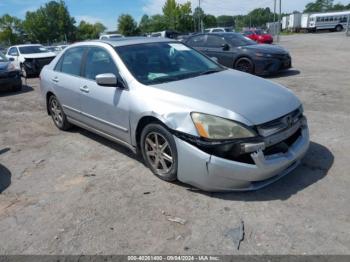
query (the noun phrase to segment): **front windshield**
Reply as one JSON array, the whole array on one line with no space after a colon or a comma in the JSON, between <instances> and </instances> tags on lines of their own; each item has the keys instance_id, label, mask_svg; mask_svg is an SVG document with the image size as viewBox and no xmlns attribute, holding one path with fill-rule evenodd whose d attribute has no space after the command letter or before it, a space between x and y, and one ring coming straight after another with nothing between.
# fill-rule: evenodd
<instances>
[{"instance_id":1,"label":"front windshield","mask_svg":"<svg viewBox=\"0 0 350 262\"><path fill-rule=\"evenodd\" d=\"M44 53L49 52L49 50L42 46L22 46L24 47L19 47L19 50L21 54L27 54L40 53Z\"/></svg>"},{"instance_id":2,"label":"front windshield","mask_svg":"<svg viewBox=\"0 0 350 262\"><path fill-rule=\"evenodd\" d=\"M240 34L229 34L224 38L226 39L232 44L235 46L243 46L252 45L256 45L256 42L245 36Z\"/></svg>"},{"instance_id":3,"label":"front windshield","mask_svg":"<svg viewBox=\"0 0 350 262\"><path fill-rule=\"evenodd\" d=\"M264 31L262 30L255 30L255 33L258 35L263 35L264 33Z\"/></svg>"},{"instance_id":4,"label":"front windshield","mask_svg":"<svg viewBox=\"0 0 350 262\"><path fill-rule=\"evenodd\" d=\"M0 62L7 62L8 61L6 57L5 58L5 54L4 56L0 51Z\"/></svg>"},{"instance_id":5,"label":"front windshield","mask_svg":"<svg viewBox=\"0 0 350 262\"><path fill-rule=\"evenodd\" d=\"M147 85L180 80L205 74L214 73L225 69L214 62L196 51L179 42L164 42L162 43L149 43L125 46L116 47L116 50L125 64L136 79L140 82Z\"/></svg>"}]
</instances>

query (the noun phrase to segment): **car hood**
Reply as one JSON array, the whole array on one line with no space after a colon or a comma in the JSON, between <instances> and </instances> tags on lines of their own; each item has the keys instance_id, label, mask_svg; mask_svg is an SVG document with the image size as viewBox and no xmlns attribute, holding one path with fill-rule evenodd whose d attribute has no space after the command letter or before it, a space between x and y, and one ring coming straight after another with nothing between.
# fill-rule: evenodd
<instances>
[{"instance_id":1,"label":"car hood","mask_svg":"<svg viewBox=\"0 0 350 262\"><path fill-rule=\"evenodd\" d=\"M178 81L154 85L153 87L204 102L203 105L211 105L216 106L224 110L228 110L245 118L253 125L257 125L271 121L289 113L298 108L301 104L299 100L291 91L284 87L267 80L235 70L229 69L221 72ZM211 115L210 108L203 106L202 113L207 113ZM198 108L193 108L193 110L198 110Z\"/></svg>"},{"instance_id":2,"label":"car hood","mask_svg":"<svg viewBox=\"0 0 350 262\"><path fill-rule=\"evenodd\" d=\"M283 48L283 47L275 45L261 44L257 45L250 45L242 47L243 48L248 50L260 52L272 54L284 54L282 55L288 54L288 51Z\"/></svg>"},{"instance_id":3,"label":"car hood","mask_svg":"<svg viewBox=\"0 0 350 262\"><path fill-rule=\"evenodd\" d=\"M45 53L41 53L25 54L21 55L25 58L42 58L55 57L56 55L55 53L51 52L47 52Z\"/></svg>"},{"instance_id":4,"label":"car hood","mask_svg":"<svg viewBox=\"0 0 350 262\"><path fill-rule=\"evenodd\" d=\"M11 62L0 62L0 71L6 70L7 68L10 63Z\"/></svg>"}]
</instances>

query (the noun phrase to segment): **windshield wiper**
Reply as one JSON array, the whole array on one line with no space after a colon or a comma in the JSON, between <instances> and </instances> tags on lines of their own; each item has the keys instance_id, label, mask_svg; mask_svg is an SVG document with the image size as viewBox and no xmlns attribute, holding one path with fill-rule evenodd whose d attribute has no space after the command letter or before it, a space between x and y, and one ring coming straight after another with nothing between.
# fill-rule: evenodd
<instances>
[{"instance_id":1,"label":"windshield wiper","mask_svg":"<svg viewBox=\"0 0 350 262\"><path fill-rule=\"evenodd\" d=\"M205 75L206 75L219 72L224 71L221 69L212 69L198 73L198 76Z\"/></svg>"}]
</instances>

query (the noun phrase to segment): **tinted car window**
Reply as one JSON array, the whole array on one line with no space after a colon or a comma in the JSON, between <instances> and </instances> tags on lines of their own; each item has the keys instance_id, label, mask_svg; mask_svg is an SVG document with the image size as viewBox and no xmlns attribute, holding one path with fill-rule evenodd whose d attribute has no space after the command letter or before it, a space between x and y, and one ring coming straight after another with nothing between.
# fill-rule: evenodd
<instances>
[{"instance_id":1,"label":"tinted car window","mask_svg":"<svg viewBox=\"0 0 350 262\"><path fill-rule=\"evenodd\" d=\"M224 37L221 37L212 35L208 35L206 43L206 46L215 48L219 48L223 46L223 45L227 43L226 42L224 39Z\"/></svg>"},{"instance_id":2,"label":"tinted car window","mask_svg":"<svg viewBox=\"0 0 350 262\"><path fill-rule=\"evenodd\" d=\"M21 54L25 54L40 53L45 53L50 51L46 48L42 46L25 46L23 47L19 47L19 50Z\"/></svg>"},{"instance_id":3,"label":"tinted car window","mask_svg":"<svg viewBox=\"0 0 350 262\"><path fill-rule=\"evenodd\" d=\"M118 71L116 66L114 62L109 54L105 49L98 47L91 47L87 53L86 61L85 66L85 71L83 75L86 78L94 80L96 79L96 75L108 73L112 73L117 76Z\"/></svg>"},{"instance_id":4,"label":"tinted car window","mask_svg":"<svg viewBox=\"0 0 350 262\"><path fill-rule=\"evenodd\" d=\"M205 39L206 39L205 35L198 35L200 36L195 36L189 39L187 43L189 45L193 47L201 47L205 46Z\"/></svg>"},{"instance_id":5,"label":"tinted car window","mask_svg":"<svg viewBox=\"0 0 350 262\"><path fill-rule=\"evenodd\" d=\"M213 29L212 33L213 32L224 32L224 30L220 29Z\"/></svg>"},{"instance_id":6,"label":"tinted car window","mask_svg":"<svg viewBox=\"0 0 350 262\"><path fill-rule=\"evenodd\" d=\"M9 49L8 54L12 56L18 56L18 51L16 47L13 47Z\"/></svg>"},{"instance_id":7,"label":"tinted car window","mask_svg":"<svg viewBox=\"0 0 350 262\"><path fill-rule=\"evenodd\" d=\"M67 50L64 55L62 59L62 61L61 70L58 71L60 71L67 74L79 76L80 75L80 71L81 63L84 52L85 49L81 47L75 47L77 48L72 48Z\"/></svg>"},{"instance_id":8,"label":"tinted car window","mask_svg":"<svg viewBox=\"0 0 350 262\"><path fill-rule=\"evenodd\" d=\"M0 52L0 62L7 62L8 61L6 57Z\"/></svg>"}]
</instances>

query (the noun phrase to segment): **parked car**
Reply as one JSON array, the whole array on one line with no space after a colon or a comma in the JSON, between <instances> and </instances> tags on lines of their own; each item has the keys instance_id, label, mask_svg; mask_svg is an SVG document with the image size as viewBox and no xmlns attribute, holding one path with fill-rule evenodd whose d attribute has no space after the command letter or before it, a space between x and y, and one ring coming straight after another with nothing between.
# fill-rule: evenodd
<instances>
[{"instance_id":1,"label":"parked car","mask_svg":"<svg viewBox=\"0 0 350 262\"><path fill-rule=\"evenodd\" d=\"M290 68L292 64L291 56L286 50L279 46L271 45L264 45L258 44L252 40L237 33L212 33L208 34L201 34L190 37L184 42L188 45L195 48L210 57L215 57L222 65L245 72L260 75L268 75Z\"/></svg>"},{"instance_id":2,"label":"parked car","mask_svg":"<svg viewBox=\"0 0 350 262\"><path fill-rule=\"evenodd\" d=\"M263 44L272 44L273 42L273 37L272 35L267 33L262 30L245 30L247 31L243 31L243 35L253 40L258 43Z\"/></svg>"},{"instance_id":3,"label":"parked car","mask_svg":"<svg viewBox=\"0 0 350 262\"><path fill-rule=\"evenodd\" d=\"M228 32L234 32L233 28L229 27L216 27L214 28L208 28L203 31L206 33L213 33Z\"/></svg>"},{"instance_id":4,"label":"parked car","mask_svg":"<svg viewBox=\"0 0 350 262\"><path fill-rule=\"evenodd\" d=\"M164 30L166 31L155 32L151 33L150 36L151 37L161 37L166 38L177 39L177 38L180 34L179 32L171 30Z\"/></svg>"},{"instance_id":5,"label":"parked car","mask_svg":"<svg viewBox=\"0 0 350 262\"><path fill-rule=\"evenodd\" d=\"M259 189L283 177L296 167L309 147L309 137L307 124L300 101L291 91L277 84L258 77L223 67L202 54L178 41L161 38L141 38L126 39L119 41L93 41L74 44L66 49L50 64L44 67L41 73L41 91L47 106L47 111L52 117L54 123L60 130L68 130L72 124L89 130L128 147L134 152L141 152L145 162L154 174L163 180L170 181L178 180L209 191L244 190Z\"/></svg>"},{"instance_id":6,"label":"parked car","mask_svg":"<svg viewBox=\"0 0 350 262\"><path fill-rule=\"evenodd\" d=\"M47 49L52 52L56 54L56 55L63 51L68 45L59 45L55 46L46 46Z\"/></svg>"},{"instance_id":7,"label":"parked car","mask_svg":"<svg viewBox=\"0 0 350 262\"><path fill-rule=\"evenodd\" d=\"M53 60L56 54L50 51L43 46L39 44L31 44L27 45L21 45L13 46L9 47L6 56L8 59L12 59L14 64L15 68L21 70L21 74L25 77L33 75L39 75L42 68Z\"/></svg>"},{"instance_id":8,"label":"parked car","mask_svg":"<svg viewBox=\"0 0 350 262\"><path fill-rule=\"evenodd\" d=\"M123 38L123 35L119 34L104 34L106 35L101 35L99 39L102 40L111 40L116 39Z\"/></svg>"},{"instance_id":9,"label":"parked car","mask_svg":"<svg viewBox=\"0 0 350 262\"><path fill-rule=\"evenodd\" d=\"M8 60L4 54L0 52L0 89L1 91L11 89L15 91L20 91L22 88L22 83L21 78L20 71L16 69L12 62Z\"/></svg>"}]
</instances>

